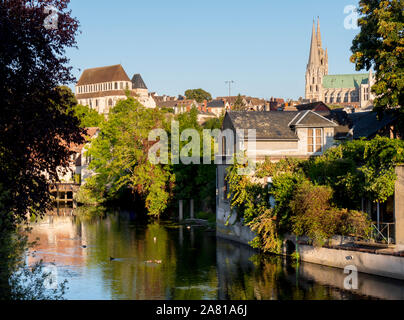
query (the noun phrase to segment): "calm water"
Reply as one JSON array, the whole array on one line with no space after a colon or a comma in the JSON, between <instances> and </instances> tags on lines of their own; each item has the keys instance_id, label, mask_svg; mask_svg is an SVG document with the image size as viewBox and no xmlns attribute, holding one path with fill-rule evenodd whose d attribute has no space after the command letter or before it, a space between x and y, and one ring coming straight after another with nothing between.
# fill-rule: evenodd
<instances>
[{"instance_id":1,"label":"calm water","mask_svg":"<svg viewBox=\"0 0 404 320\"><path fill-rule=\"evenodd\" d=\"M188 228L171 223L153 223L145 225L133 220L129 214L109 214L106 218L47 217L41 222L34 225L31 237L39 240L34 258L30 255L26 260L31 264L40 259L56 265L59 280L68 279L68 288L66 295L66 299L150 299L154 300L167 299L229 299L233 300L248 299L317 299L367 299L371 298L392 299L404 299L404 282L366 275L359 275L359 289L353 293L342 289L345 275L342 270L302 263L297 266L279 257L262 256L247 247L216 239L215 232L199 227Z\"/></svg>"}]
</instances>

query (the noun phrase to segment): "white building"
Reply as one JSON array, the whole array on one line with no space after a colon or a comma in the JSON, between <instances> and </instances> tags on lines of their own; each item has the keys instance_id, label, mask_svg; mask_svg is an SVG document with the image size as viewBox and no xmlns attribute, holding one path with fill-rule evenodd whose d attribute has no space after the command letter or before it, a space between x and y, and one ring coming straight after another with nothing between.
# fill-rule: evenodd
<instances>
[{"instance_id":1,"label":"white building","mask_svg":"<svg viewBox=\"0 0 404 320\"><path fill-rule=\"evenodd\" d=\"M139 74L134 75L132 80L128 77L125 71L121 65L110 66L90 69L85 69L75 87L75 93L79 104L86 105L102 114L108 115L111 108L115 106L118 101L122 99L126 99L126 90L129 90L130 95L136 99L147 108L155 108L156 105L143 80Z\"/></svg>"}]
</instances>

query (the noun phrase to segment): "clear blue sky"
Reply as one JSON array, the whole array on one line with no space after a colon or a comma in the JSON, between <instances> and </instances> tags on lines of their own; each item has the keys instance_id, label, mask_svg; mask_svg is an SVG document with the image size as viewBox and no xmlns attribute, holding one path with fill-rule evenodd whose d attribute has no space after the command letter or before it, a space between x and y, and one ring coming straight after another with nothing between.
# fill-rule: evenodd
<instances>
[{"instance_id":1,"label":"clear blue sky","mask_svg":"<svg viewBox=\"0 0 404 320\"><path fill-rule=\"evenodd\" d=\"M103 66L121 63L130 77L137 72L141 74L150 91L155 91L159 94L178 95L190 88L202 88L217 96L224 96L229 93L224 81L235 80L232 94L243 94L265 98L275 97L296 98L304 95L305 70L308 58L313 18L320 16L323 45L329 49L329 73L354 73L354 65L349 62L351 41L359 30L345 30L344 25L344 6L357 4L357 0L326 0L285 0L281 1L263 0L240 1L236 0L186 0L141 0L71 0L70 8L80 21L82 34L78 38L79 49L67 51L76 77L80 76L80 69Z\"/></svg>"}]
</instances>

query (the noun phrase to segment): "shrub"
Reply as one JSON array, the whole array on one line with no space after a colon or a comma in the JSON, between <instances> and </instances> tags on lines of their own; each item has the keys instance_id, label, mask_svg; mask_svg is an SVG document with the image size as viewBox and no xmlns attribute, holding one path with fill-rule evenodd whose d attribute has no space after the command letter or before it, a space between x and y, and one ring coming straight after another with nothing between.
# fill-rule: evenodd
<instances>
[{"instance_id":1,"label":"shrub","mask_svg":"<svg viewBox=\"0 0 404 320\"><path fill-rule=\"evenodd\" d=\"M333 190L327 186L316 186L311 183L306 181L297 190L294 198L290 205L291 209L294 215L291 219L293 225L292 230L296 235L301 236L305 235L313 240L314 245L322 245L334 235L346 235L364 237L368 235L370 228L370 222L365 213L333 207L331 202Z\"/></svg>"}]
</instances>

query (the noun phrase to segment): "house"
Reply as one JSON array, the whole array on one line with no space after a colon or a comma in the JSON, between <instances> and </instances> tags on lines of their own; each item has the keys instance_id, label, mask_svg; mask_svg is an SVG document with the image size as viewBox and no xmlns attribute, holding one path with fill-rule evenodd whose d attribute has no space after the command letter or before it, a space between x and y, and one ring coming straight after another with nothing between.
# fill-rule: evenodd
<instances>
[{"instance_id":1,"label":"house","mask_svg":"<svg viewBox=\"0 0 404 320\"><path fill-rule=\"evenodd\" d=\"M281 98L275 98L271 97L271 99L269 101L269 110L272 111L280 111L283 107L285 103L285 100Z\"/></svg>"},{"instance_id":2,"label":"house","mask_svg":"<svg viewBox=\"0 0 404 320\"><path fill-rule=\"evenodd\" d=\"M93 175L92 171L88 169L89 165L91 161L91 157L87 155L87 151L90 145L92 139L97 137L99 133L99 128L93 127L87 128L86 137L85 135L86 142L79 145L75 144L71 144L69 148L72 153L70 157L68 167L62 168L57 168L58 175L59 179L62 183L69 184L84 184L87 178Z\"/></svg>"},{"instance_id":3,"label":"house","mask_svg":"<svg viewBox=\"0 0 404 320\"><path fill-rule=\"evenodd\" d=\"M230 104L226 101L221 99L217 99L209 102L207 102L206 106L207 112L215 114L218 118L219 117L225 113L226 111L230 109Z\"/></svg>"},{"instance_id":4,"label":"house","mask_svg":"<svg viewBox=\"0 0 404 320\"><path fill-rule=\"evenodd\" d=\"M198 108L198 104L196 100L192 99L184 99L182 100L171 100L161 101L161 100L156 103L158 107L172 109L174 113L174 114L185 113L183 112L188 112L194 107Z\"/></svg>"},{"instance_id":5,"label":"house","mask_svg":"<svg viewBox=\"0 0 404 320\"><path fill-rule=\"evenodd\" d=\"M237 130L244 130L244 136L241 136L241 141L229 140L227 134L222 134L222 145L219 140L219 149L223 153L217 157L224 159L233 159L233 152L238 150L237 145L245 152L250 161L261 162L267 158L275 162L287 157L306 159L312 156L321 155L335 144L335 129L339 126L335 122L311 110L298 112L274 111L253 112L243 111L230 111L225 114L222 128L223 132L232 132L235 137ZM227 197L229 189L226 179L226 170L229 164L217 164L216 178L217 194L216 202L217 222L218 231L221 235L227 233L230 239L234 237L243 239L247 242L252 239L247 227L240 225L236 228L227 226L226 222L235 223L234 217L231 213L230 203ZM250 141L246 131L250 129L255 129L256 136L255 141ZM232 234L235 229L240 230L244 235Z\"/></svg>"},{"instance_id":6,"label":"house","mask_svg":"<svg viewBox=\"0 0 404 320\"><path fill-rule=\"evenodd\" d=\"M362 138L371 139L378 135L387 137L392 138L399 138L399 134L396 130L395 125L397 122L398 117L391 112L386 112L383 117L379 120L376 112L369 111L371 112L361 112L349 114L348 115L350 122L351 129L350 134L353 139L358 139Z\"/></svg>"},{"instance_id":7,"label":"house","mask_svg":"<svg viewBox=\"0 0 404 320\"><path fill-rule=\"evenodd\" d=\"M327 105L320 101L321 102L316 102L304 104L300 104L295 106L295 108L299 111L303 111L310 110L316 112L330 112L331 110Z\"/></svg>"},{"instance_id":8,"label":"house","mask_svg":"<svg viewBox=\"0 0 404 320\"><path fill-rule=\"evenodd\" d=\"M254 111L264 111L269 109L269 102L268 102L264 99L246 96L244 95L240 96L244 105L245 106L247 110ZM237 96L231 96L227 97L217 97L216 101L217 100L223 100L228 106L228 110L233 109L234 104L235 104L239 97Z\"/></svg>"}]
</instances>

